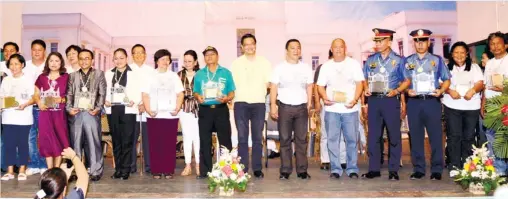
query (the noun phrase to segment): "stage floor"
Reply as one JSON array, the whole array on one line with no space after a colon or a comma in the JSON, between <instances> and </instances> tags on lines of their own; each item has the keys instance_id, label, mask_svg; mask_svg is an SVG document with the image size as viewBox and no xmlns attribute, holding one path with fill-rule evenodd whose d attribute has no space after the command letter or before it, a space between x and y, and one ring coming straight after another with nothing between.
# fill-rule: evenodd
<instances>
[{"instance_id":1,"label":"stage floor","mask_svg":"<svg viewBox=\"0 0 508 199\"><path fill-rule=\"evenodd\" d=\"M246 192L242 193L235 193L234 197L286 197L290 198L313 197L363 197L367 198L376 197L454 197L473 196L464 191L449 178L446 169L443 175L443 181L431 181L428 173L424 180L408 180L412 169L407 155L404 159L404 166L399 173L401 181L388 181L388 172L385 165L382 173L383 177L372 180L361 179L350 179L345 175L338 180L329 178L328 171L319 170L319 165L313 158L309 159L309 174L313 177L309 180L303 180L296 178L295 172L291 175L289 180L282 181L278 179L279 173L279 159L269 160L269 169L264 169L265 179L251 179ZM218 193L208 193L207 180L196 180L194 175L185 177L177 175L171 180L162 179L156 180L146 175L142 176L138 173L131 176L127 181L109 179L113 172L109 157L105 162L105 172L103 178L98 182L90 183L88 198L96 198L157 197L196 197L201 198L218 197ZM38 189L38 180L41 175L29 176L27 181L21 182L14 180L1 182L1 197L33 198ZM360 157L360 173L367 172L367 165L363 157ZM184 166L183 160L178 159L176 173L180 174Z\"/></svg>"}]
</instances>

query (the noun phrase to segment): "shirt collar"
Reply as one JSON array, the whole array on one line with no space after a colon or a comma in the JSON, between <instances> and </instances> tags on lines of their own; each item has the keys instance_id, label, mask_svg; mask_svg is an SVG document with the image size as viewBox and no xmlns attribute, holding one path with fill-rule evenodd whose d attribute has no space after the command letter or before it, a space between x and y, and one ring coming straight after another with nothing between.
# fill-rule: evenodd
<instances>
[{"instance_id":1,"label":"shirt collar","mask_svg":"<svg viewBox=\"0 0 508 199\"><path fill-rule=\"evenodd\" d=\"M131 67L128 65L126 67L127 72L128 71L132 71ZM116 71L116 67L114 67L111 71L111 72L115 72Z\"/></svg>"},{"instance_id":2,"label":"shirt collar","mask_svg":"<svg viewBox=\"0 0 508 199\"><path fill-rule=\"evenodd\" d=\"M91 68L89 69L87 74L85 74L81 68L80 67L79 71L81 74L86 75L87 75L91 73L94 69L95 68Z\"/></svg>"}]
</instances>

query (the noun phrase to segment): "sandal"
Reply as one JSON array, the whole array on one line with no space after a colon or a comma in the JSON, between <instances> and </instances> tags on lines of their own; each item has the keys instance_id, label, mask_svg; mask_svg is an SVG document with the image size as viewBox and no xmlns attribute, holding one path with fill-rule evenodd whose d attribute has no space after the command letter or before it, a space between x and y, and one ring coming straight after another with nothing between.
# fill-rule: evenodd
<instances>
[{"instance_id":1,"label":"sandal","mask_svg":"<svg viewBox=\"0 0 508 199\"><path fill-rule=\"evenodd\" d=\"M24 173L19 173L18 176L18 181L23 181L27 180L27 175Z\"/></svg>"},{"instance_id":2,"label":"sandal","mask_svg":"<svg viewBox=\"0 0 508 199\"><path fill-rule=\"evenodd\" d=\"M8 174L6 174L2 177L1 178L2 181L7 181L13 179L14 179L14 175L12 174L6 173Z\"/></svg>"},{"instance_id":3,"label":"sandal","mask_svg":"<svg viewBox=\"0 0 508 199\"><path fill-rule=\"evenodd\" d=\"M153 175L153 179L161 179L161 174L151 174Z\"/></svg>"},{"instance_id":4,"label":"sandal","mask_svg":"<svg viewBox=\"0 0 508 199\"><path fill-rule=\"evenodd\" d=\"M164 174L165 179L173 179L173 174Z\"/></svg>"},{"instance_id":5,"label":"sandal","mask_svg":"<svg viewBox=\"0 0 508 199\"><path fill-rule=\"evenodd\" d=\"M181 174L182 176L186 176L190 175L192 171L191 172L191 167L190 166L186 166L182 172Z\"/></svg>"}]
</instances>

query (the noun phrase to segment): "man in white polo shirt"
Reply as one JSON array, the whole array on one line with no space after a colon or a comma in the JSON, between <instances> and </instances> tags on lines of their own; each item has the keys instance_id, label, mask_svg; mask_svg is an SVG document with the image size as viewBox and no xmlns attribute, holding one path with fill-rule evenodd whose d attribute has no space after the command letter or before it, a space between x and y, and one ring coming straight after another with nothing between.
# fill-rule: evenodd
<instances>
[{"instance_id":1,"label":"man in white polo shirt","mask_svg":"<svg viewBox=\"0 0 508 199\"><path fill-rule=\"evenodd\" d=\"M146 118L147 114L144 109L144 107L141 103L139 106L138 104L139 113L143 113L136 117L137 124L136 125L135 135L134 138L135 138L133 146L131 169L131 173L137 172L137 151L136 144L140 134L141 134L142 138L142 142L144 166L144 172L150 173L150 166L149 145L147 131L147 127ZM146 50L144 46L140 44L135 44L131 50L133 61L130 65L135 72L139 73L141 81L151 79L150 74L153 74L154 68L150 66L145 63L146 59Z\"/></svg>"},{"instance_id":2,"label":"man in white polo shirt","mask_svg":"<svg viewBox=\"0 0 508 199\"><path fill-rule=\"evenodd\" d=\"M308 122L308 117L312 102L312 88L313 80L312 75L312 70L310 66L299 61L301 54L301 45L299 41L295 39L289 39L286 44L286 60L275 68L273 74L271 82L272 84L270 89L271 103L270 113L273 118L278 120L278 126L280 141L280 151L281 157L280 180L288 179L292 171L292 158L293 154L291 145L292 137L294 140L296 155L296 167L297 177L303 179L309 179L310 175L307 173L308 163L306 155Z\"/></svg>"},{"instance_id":3,"label":"man in white polo shirt","mask_svg":"<svg viewBox=\"0 0 508 199\"><path fill-rule=\"evenodd\" d=\"M46 161L40 154L38 148L38 127L39 109L37 105L33 105L33 124L30 130L29 139L29 155L30 159L26 173L27 175L31 175L39 173L43 173L47 168ZM27 61L23 73L31 77L33 84L35 81L42 72L43 71L46 59L46 44L43 40L37 39L31 42L31 52L32 60Z\"/></svg>"},{"instance_id":4,"label":"man in white polo shirt","mask_svg":"<svg viewBox=\"0 0 508 199\"><path fill-rule=\"evenodd\" d=\"M365 79L362 71L362 67L359 62L346 56L347 49L345 41L341 39L336 39L332 42L331 49L333 58L322 65L319 77L317 82L318 86L318 91L325 104L325 125L328 141L328 148L331 166L331 177L339 179L342 174L343 170L340 165L339 156L339 138L342 132L345 139L347 159L347 163L346 174L351 178L358 178L357 153L358 129L359 117L359 107L358 102L361 96L363 88L362 83Z\"/></svg>"}]
</instances>

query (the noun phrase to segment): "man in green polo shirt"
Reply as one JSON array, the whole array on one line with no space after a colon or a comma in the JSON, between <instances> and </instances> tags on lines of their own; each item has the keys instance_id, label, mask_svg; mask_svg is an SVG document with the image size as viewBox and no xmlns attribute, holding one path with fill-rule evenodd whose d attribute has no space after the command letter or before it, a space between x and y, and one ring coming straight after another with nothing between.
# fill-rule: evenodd
<instances>
[{"instance_id":1,"label":"man in green polo shirt","mask_svg":"<svg viewBox=\"0 0 508 199\"><path fill-rule=\"evenodd\" d=\"M200 154L200 176L196 176L199 179L207 178L207 173L212 171L212 166L211 146L213 129L217 130L219 144L231 150L232 146L231 137L231 128L228 104L235 96L235 86L231 72L218 64L218 60L219 56L216 48L209 46L203 52L204 57L206 64L205 68L198 71L194 78L194 89L193 87L194 96L200 104L198 114L199 118Z\"/></svg>"}]
</instances>

